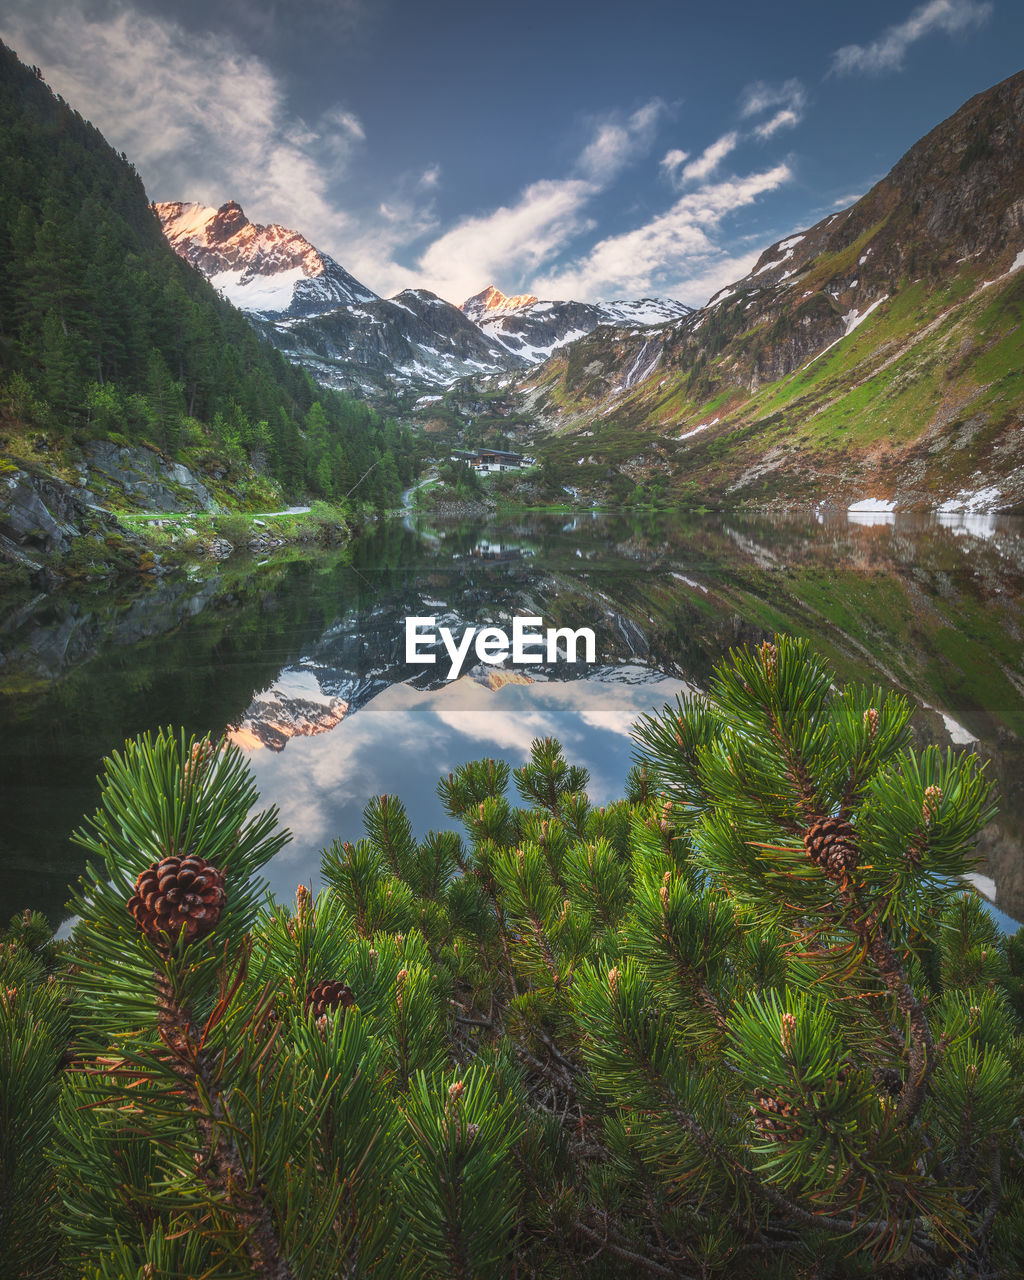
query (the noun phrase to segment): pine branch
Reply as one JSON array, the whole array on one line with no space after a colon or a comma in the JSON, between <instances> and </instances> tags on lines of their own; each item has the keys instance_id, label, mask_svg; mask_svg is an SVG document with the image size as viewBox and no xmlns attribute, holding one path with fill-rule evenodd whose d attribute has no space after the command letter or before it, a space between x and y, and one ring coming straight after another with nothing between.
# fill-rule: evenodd
<instances>
[{"instance_id":1,"label":"pine branch","mask_svg":"<svg viewBox=\"0 0 1024 1280\"><path fill-rule=\"evenodd\" d=\"M604 1218L604 1233L602 1234L590 1227L581 1219L577 1217L574 1227L589 1240L599 1246L587 1261L596 1261L603 1251L628 1262L653 1275L669 1277L673 1280L697 1280L692 1276L688 1276L676 1266L667 1266L654 1261L651 1257L637 1253L614 1241L610 1237L611 1226L606 1212Z\"/></svg>"},{"instance_id":2,"label":"pine branch","mask_svg":"<svg viewBox=\"0 0 1024 1280\"><path fill-rule=\"evenodd\" d=\"M895 998L897 1008L909 1024L911 1040L908 1056L908 1075L900 1100L898 1115L902 1122L908 1124L916 1117L926 1096L928 1080L934 1070L936 1059L936 1048L929 1023L923 1007L916 996L897 957L883 934L883 926L878 912L865 910L856 889L850 884L840 890L851 916L850 925L867 949L883 981Z\"/></svg>"},{"instance_id":3,"label":"pine branch","mask_svg":"<svg viewBox=\"0 0 1024 1280\"><path fill-rule=\"evenodd\" d=\"M220 1085L220 1073L205 1046L206 1034L200 1031L187 1009L179 1002L171 982L160 972L156 975L158 1032L169 1054L169 1065L182 1084L183 1092L202 1141L202 1153L195 1161L196 1171L216 1202L226 1204L242 1234L244 1248L255 1275L264 1280L294 1280L294 1274L283 1254L274 1217L258 1186L252 1186L235 1142L230 1138L230 1126Z\"/></svg>"}]
</instances>

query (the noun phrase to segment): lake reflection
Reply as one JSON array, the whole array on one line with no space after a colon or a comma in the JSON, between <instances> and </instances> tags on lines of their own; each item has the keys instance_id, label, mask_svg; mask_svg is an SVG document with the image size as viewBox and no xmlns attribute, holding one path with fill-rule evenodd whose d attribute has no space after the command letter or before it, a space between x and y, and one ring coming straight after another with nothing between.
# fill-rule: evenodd
<instances>
[{"instance_id":1,"label":"lake reflection","mask_svg":"<svg viewBox=\"0 0 1024 1280\"><path fill-rule=\"evenodd\" d=\"M631 760L627 729L640 713L662 706L681 686L704 687L716 661L734 645L758 642L776 629L808 636L845 678L894 684L916 700L918 741L976 747L990 759L1000 787L1001 817L983 834L980 849L1000 907L1024 916L1024 534L1021 522L1000 517L887 515L883 522L860 523L819 513L786 516L637 514L531 517L417 530L396 519L337 552L263 565L240 559L120 594L68 592L6 601L0 622L0 760L5 792L0 847L0 900L9 911L33 904L59 920L69 885L85 862L67 836L98 800L96 777L102 756L132 734L172 722L198 733L229 734L248 751L265 801L278 803L295 839L269 871L275 889L290 894L298 880L316 880L317 850L335 837L358 838L362 808L372 794L393 791L405 799L417 831L447 824L433 789L439 775L467 759L494 754L520 765L534 736L559 736L570 759L591 769L591 796L599 803L619 794ZM447 685L447 662L410 668L404 663L404 617L431 615L458 635L465 626L508 625L516 614L543 617L546 625L595 628L599 670L530 668L531 683L490 686L486 667Z\"/></svg>"},{"instance_id":2,"label":"lake reflection","mask_svg":"<svg viewBox=\"0 0 1024 1280\"><path fill-rule=\"evenodd\" d=\"M319 884L319 850L341 833L348 839L362 834L361 815L369 797L385 792L402 796L417 836L452 825L435 793L438 779L466 761L485 756L500 758L517 768L527 758L534 737L558 737L570 762L585 766L590 774L589 794L594 805L620 798L630 761L630 730L637 718L689 689L683 681L633 665L601 669L581 680L539 679L528 684L506 683L494 688L480 669L436 690L421 690L406 684L391 685L341 728L313 737L295 737L279 755L265 749L251 749L251 764L263 798L279 806L282 821L296 836L275 862L270 875L274 891L291 896L298 882Z\"/></svg>"}]
</instances>

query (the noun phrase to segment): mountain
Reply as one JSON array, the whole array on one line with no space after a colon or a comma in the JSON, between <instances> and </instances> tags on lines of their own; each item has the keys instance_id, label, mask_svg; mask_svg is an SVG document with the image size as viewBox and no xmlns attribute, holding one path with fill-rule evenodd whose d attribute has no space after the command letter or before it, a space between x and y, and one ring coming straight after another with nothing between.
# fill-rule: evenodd
<instances>
[{"instance_id":1,"label":"mountain","mask_svg":"<svg viewBox=\"0 0 1024 1280\"><path fill-rule=\"evenodd\" d=\"M308 369L321 384L372 392L410 386L419 389L445 387L460 378L526 368L527 362L487 335L458 309L427 290L410 289L393 297L338 308L304 320L264 326L262 330L290 359Z\"/></svg>"},{"instance_id":2,"label":"mountain","mask_svg":"<svg viewBox=\"0 0 1024 1280\"><path fill-rule=\"evenodd\" d=\"M600 326L629 324L643 326L668 322L690 315L692 308L673 300L645 298L637 301L619 301L603 304L593 304L574 301L543 301L533 295L506 296L493 285L462 303L461 310L485 332L531 365L545 360L556 350L592 332Z\"/></svg>"},{"instance_id":3,"label":"mountain","mask_svg":"<svg viewBox=\"0 0 1024 1280\"><path fill-rule=\"evenodd\" d=\"M527 363L477 327L460 310L426 290L407 290L390 299L382 299L298 233L276 224L253 224L237 203L231 201L218 208L172 201L154 206L168 241L177 253L202 272L222 295L246 312L260 334L326 386L370 393L394 390L395 384L434 389L466 376L522 369Z\"/></svg>"},{"instance_id":4,"label":"mountain","mask_svg":"<svg viewBox=\"0 0 1024 1280\"><path fill-rule=\"evenodd\" d=\"M310 317L344 306L377 300L378 296L344 270L335 260L313 247L302 235L276 224L253 224L233 200L215 209L195 203L170 202L153 205L169 243L178 253L201 271L224 297L243 310L269 319Z\"/></svg>"},{"instance_id":5,"label":"mountain","mask_svg":"<svg viewBox=\"0 0 1024 1280\"><path fill-rule=\"evenodd\" d=\"M539 301L536 295L524 294L508 296L492 285L462 303L461 310L471 319L477 323L498 315L516 311Z\"/></svg>"},{"instance_id":6,"label":"mountain","mask_svg":"<svg viewBox=\"0 0 1024 1280\"><path fill-rule=\"evenodd\" d=\"M766 249L747 276L718 292L703 309L662 326L601 328L556 354L521 386L521 411L532 415L549 438L543 451L575 486L622 501L639 489L723 504L801 500L845 505L867 501L887 506L971 510L1024 510L1024 79L1024 71L975 97L920 141L861 200Z\"/></svg>"},{"instance_id":7,"label":"mountain","mask_svg":"<svg viewBox=\"0 0 1024 1280\"><path fill-rule=\"evenodd\" d=\"M463 377L521 370L546 359L555 349L593 331L598 325L659 323L688 314L690 309L677 302L647 299L598 305L573 302L545 302L531 295L505 296L492 286L458 308L426 290L408 289L388 300L379 297L295 230L251 222L237 203L230 201L217 209L195 203L170 202L153 205L171 247L205 275L222 295L249 314L258 332L324 385L372 394L406 386L419 390L442 388Z\"/></svg>"},{"instance_id":8,"label":"mountain","mask_svg":"<svg viewBox=\"0 0 1024 1280\"><path fill-rule=\"evenodd\" d=\"M364 404L324 390L256 335L249 321L169 246L135 168L9 48L0 46L0 280L0 383L4 388L0 431L0 559L29 571L66 554L85 531L77 571L86 576L101 572L119 535L96 528L99 507L155 507L163 511L277 509L286 497L340 498L368 473L359 495L384 505L395 501L415 470L411 435L385 423Z\"/></svg>"}]
</instances>

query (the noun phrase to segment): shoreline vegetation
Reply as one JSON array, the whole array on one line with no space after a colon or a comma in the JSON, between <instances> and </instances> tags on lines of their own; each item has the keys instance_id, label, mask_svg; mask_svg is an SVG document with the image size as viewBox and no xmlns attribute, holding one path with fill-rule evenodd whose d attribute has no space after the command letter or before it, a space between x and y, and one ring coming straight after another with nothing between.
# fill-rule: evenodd
<instances>
[{"instance_id":1,"label":"shoreline vegetation","mask_svg":"<svg viewBox=\"0 0 1024 1280\"><path fill-rule=\"evenodd\" d=\"M299 885L293 908L266 895L259 871L288 842L273 809L255 814L256 787L239 750L167 731L131 740L105 761L101 805L74 837L94 860L70 904L78 920L68 941L55 944L41 915L16 915L0 946L0 1085L13 1121L0 1148L0 1263L37 1277L156 1275L520 1277L790 1277L812 1271L840 1280L930 1280L1018 1275L1024 1260L1024 1180L1020 1128L1024 1055L1024 933L1005 939L961 879L979 830L994 811L991 783L976 755L910 748L907 700L877 687L846 685L803 642L779 636L720 662L706 697L678 702L634 727L637 760L623 800L597 809L587 802L587 771L570 765L553 739L537 740L521 769L487 759L460 766L437 783L445 812L463 828L415 839L401 799L384 794L365 808L365 838L323 850L321 893Z\"/></svg>"}]
</instances>

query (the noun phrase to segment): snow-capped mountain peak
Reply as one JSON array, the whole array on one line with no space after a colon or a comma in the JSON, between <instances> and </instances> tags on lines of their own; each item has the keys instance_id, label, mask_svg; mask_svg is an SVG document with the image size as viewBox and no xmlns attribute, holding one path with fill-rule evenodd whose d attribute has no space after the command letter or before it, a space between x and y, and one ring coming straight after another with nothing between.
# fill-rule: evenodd
<instances>
[{"instance_id":1,"label":"snow-capped mountain peak","mask_svg":"<svg viewBox=\"0 0 1024 1280\"><path fill-rule=\"evenodd\" d=\"M672 299L651 298L598 304L573 301L547 301L528 294L508 296L492 285L462 304L461 310L488 335L516 355L530 363L542 362L557 349L585 336L602 324L647 326L678 320L693 309Z\"/></svg>"},{"instance_id":2,"label":"snow-capped mountain peak","mask_svg":"<svg viewBox=\"0 0 1024 1280\"><path fill-rule=\"evenodd\" d=\"M208 277L215 288L241 309L265 318L301 318L322 314L341 306L375 300L378 296L351 276L337 262L314 247L301 234L277 224L264 225L251 222L237 203L232 200L216 209L196 203L169 202L153 205L170 245Z\"/></svg>"},{"instance_id":3,"label":"snow-capped mountain peak","mask_svg":"<svg viewBox=\"0 0 1024 1280\"><path fill-rule=\"evenodd\" d=\"M521 294L509 296L504 294L492 284L478 294L465 301L460 308L470 319L479 324L483 318L517 310L537 302L537 295Z\"/></svg>"},{"instance_id":4,"label":"snow-capped mountain peak","mask_svg":"<svg viewBox=\"0 0 1024 1280\"><path fill-rule=\"evenodd\" d=\"M217 208L194 202L170 202L153 205L170 246L204 274L225 298L249 314L257 330L326 385L377 391L390 385L445 386L460 378L518 370L545 360L553 352L604 324L639 326L663 323L689 313L689 308L672 300L650 299L603 304L541 300L531 294L505 295L492 284L458 308L423 288L408 289L387 300L379 297L296 231L280 225L253 223L235 201Z\"/></svg>"}]
</instances>

